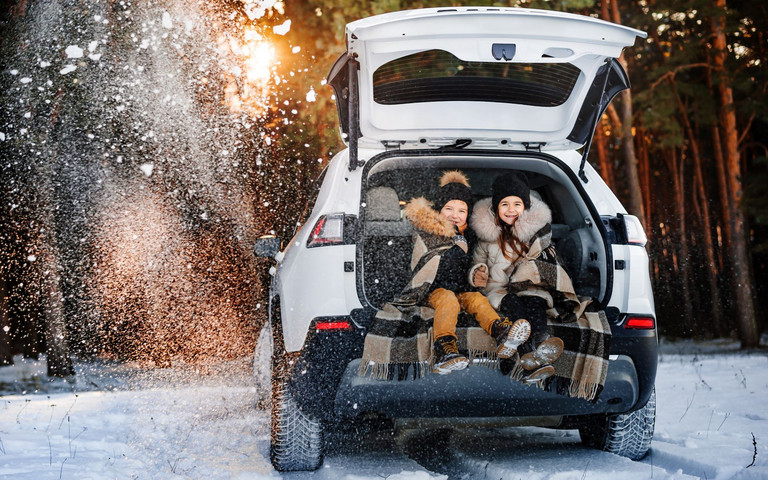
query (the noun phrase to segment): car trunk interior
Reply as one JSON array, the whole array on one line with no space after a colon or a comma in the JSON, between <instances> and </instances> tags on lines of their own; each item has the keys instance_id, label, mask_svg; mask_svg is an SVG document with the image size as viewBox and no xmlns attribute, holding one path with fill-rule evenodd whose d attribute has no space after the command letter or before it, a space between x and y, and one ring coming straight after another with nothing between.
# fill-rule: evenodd
<instances>
[{"instance_id":1,"label":"car trunk interior","mask_svg":"<svg viewBox=\"0 0 768 480\"><path fill-rule=\"evenodd\" d=\"M403 214L403 206L413 198L423 196L430 200L435 198L438 187L438 179L444 170L459 169L468 176L476 201L491 195L491 183L499 175L510 170L524 171L529 175L531 189L537 192L552 211L552 237L561 260L572 279L577 295L604 300L607 288L607 265L606 244L598 226L601 219L595 216L573 183L575 176L569 176L553 157L541 154L522 155L513 157L496 155L450 154L426 156L422 154L409 156L386 154L367 163L363 189L364 207L361 212L363 223L363 238L359 254L362 259L362 286L368 304L376 309L397 297L409 278L412 246L412 227Z\"/></svg>"}]
</instances>

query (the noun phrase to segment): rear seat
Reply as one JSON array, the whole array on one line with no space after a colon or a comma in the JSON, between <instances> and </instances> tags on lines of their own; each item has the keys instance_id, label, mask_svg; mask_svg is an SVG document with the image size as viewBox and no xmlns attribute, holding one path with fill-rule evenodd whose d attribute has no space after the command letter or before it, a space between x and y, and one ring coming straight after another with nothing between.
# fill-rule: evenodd
<instances>
[{"instance_id":1,"label":"rear seat","mask_svg":"<svg viewBox=\"0 0 768 480\"><path fill-rule=\"evenodd\" d=\"M379 307L395 298L405 286L410 274L410 259L412 251L412 227L409 221L403 217L396 191L390 187L379 186L369 189L366 196L366 205L363 248L363 283L368 301L375 307Z\"/></svg>"}]
</instances>

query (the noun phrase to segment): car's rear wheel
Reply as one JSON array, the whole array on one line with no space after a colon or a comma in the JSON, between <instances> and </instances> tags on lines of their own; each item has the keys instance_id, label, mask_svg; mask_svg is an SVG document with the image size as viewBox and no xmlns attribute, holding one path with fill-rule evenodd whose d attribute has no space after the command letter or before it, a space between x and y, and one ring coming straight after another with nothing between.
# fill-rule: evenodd
<instances>
[{"instance_id":1,"label":"car's rear wheel","mask_svg":"<svg viewBox=\"0 0 768 480\"><path fill-rule=\"evenodd\" d=\"M279 471L307 471L316 470L323 462L323 428L321 422L302 412L287 389L278 386L273 393L272 404L272 421L270 455L274 468Z\"/></svg>"},{"instance_id":2,"label":"car's rear wheel","mask_svg":"<svg viewBox=\"0 0 768 480\"><path fill-rule=\"evenodd\" d=\"M606 451L635 460L640 460L646 455L650 448L655 426L656 402L655 388L648 401L644 407L627 414L596 416L580 426L579 431L582 442L586 445Z\"/></svg>"}]
</instances>

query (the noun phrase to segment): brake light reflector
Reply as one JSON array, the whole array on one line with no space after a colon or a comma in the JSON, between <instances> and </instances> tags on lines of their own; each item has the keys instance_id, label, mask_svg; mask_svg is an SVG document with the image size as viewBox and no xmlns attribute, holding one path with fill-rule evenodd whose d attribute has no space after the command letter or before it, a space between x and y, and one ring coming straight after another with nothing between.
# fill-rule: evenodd
<instances>
[{"instance_id":1,"label":"brake light reflector","mask_svg":"<svg viewBox=\"0 0 768 480\"><path fill-rule=\"evenodd\" d=\"M344 213L334 213L332 214L324 215L319 218L312 230L307 243L308 248L321 246L338 245L343 244L344 217Z\"/></svg>"},{"instance_id":2,"label":"brake light reflector","mask_svg":"<svg viewBox=\"0 0 768 480\"><path fill-rule=\"evenodd\" d=\"M655 328L655 320L651 317L628 317L625 323L624 328L629 329L651 329Z\"/></svg>"},{"instance_id":3,"label":"brake light reflector","mask_svg":"<svg viewBox=\"0 0 768 480\"><path fill-rule=\"evenodd\" d=\"M636 216L630 215L623 215L627 238L627 243L633 245L645 246L647 242L647 236L640 221Z\"/></svg>"},{"instance_id":4,"label":"brake light reflector","mask_svg":"<svg viewBox=\"0 0 768 480\"><path fill-rule=\"evenodd\" d=\"M332 321L328 322L320 322L316 323L315 327L317 331L342 330L348 330L352 328L349 322L345 321Z\"/></svg>"}]
</instances>

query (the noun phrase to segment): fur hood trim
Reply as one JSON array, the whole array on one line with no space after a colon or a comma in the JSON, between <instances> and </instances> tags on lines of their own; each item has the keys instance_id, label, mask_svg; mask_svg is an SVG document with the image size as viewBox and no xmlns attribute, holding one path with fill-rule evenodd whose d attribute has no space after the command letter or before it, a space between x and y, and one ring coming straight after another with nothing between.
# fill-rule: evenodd
<instances>
[{"instance_id":1,"label":"fur hood trim","mask_svg":"<svg viewBox=\"0 0 768 480\"><path fill-rule=\"evenodd\" d=\"M539 230L552 221L551 210L535 191L531 191L531 207L525 210L515 223L515 232L520 240L525 243L529 242ZM501 233L501 229L495 222L495 212L492 211L491 198L489 197L481 200L476 203L473 214L470 220L470 225L477 235L479 239L485 242L496 242Z\"/></svg>"},{"instance_id":2,"label":"fur hood trim","mask_svg":"<svg viewBox=\"0 0 768 480\"><path fill-rule=\"evenodd\" d=\"M455 235L456 230L454 225L433 208L433 204L423 197L419 197L411 200L404 208L404 215L416 229L435 235L451 238Z\"/></svg>"}]
</instances>

